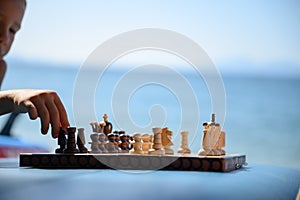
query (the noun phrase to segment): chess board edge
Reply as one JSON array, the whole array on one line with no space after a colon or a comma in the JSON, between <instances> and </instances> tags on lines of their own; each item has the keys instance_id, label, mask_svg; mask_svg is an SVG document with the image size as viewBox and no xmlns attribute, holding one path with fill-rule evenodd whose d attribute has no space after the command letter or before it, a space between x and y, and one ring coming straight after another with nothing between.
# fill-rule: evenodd
<instances>
[{"instance_id":1,"label":"chess board edge","mask_svg":"<svg viewBox=\"0 0 300 200\"><path fill-rule=\"evenodd\" d=\"M19 166L22 167L38 168L43 169L106 169L129 170L153 170L200 171L229 172L243 167L246 163L246 156L239 154L232 154L221 156L208 156L186 155L134 155L125 153L121 154L95 154L87 153L81 154L60 154L38 153L21 153L19 157Z\"/></svg>"}]
</instances>

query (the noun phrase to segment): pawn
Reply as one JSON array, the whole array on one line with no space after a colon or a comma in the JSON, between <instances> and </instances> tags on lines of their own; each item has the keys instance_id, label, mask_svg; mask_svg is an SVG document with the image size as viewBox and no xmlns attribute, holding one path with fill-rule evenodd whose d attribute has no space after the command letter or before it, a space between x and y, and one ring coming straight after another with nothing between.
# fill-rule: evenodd
<instances>
[{"instance_id":1,"label":"pawn","mask_svg":"<svg viewBox=\"0 0 300 200\"><path fill-rule=\"evenodd\" d=\"M75 137L76 127L68 127L67 130L68 137L67 142L67 147L68 148L64 149L64 153L79 153L79 149L76 148Z\"/></svg>"},{"instance_id":2,"label":"pawn","mask_svg":"<svg viewBox=\"0 0 300 200\"><path fill-rule=\"evenodd\" d=\"M123 134L121 134L120 137L121 143L119 145L120 149L121 147L121 152L124 153L128 153L130 149L130 145L129 138L127 135Z\"/></svg>"},{"instance_id":3,"label":"pawn","mask_svg":"<svg viewBox=\"0 0 300 200\"><path fill-rule=\"evenodd\" d=\"M115 142L114 140L115 149L119 151L117 152L121 152L121 148L119 147L120 143L120 136L118 131L114 131L114 133L113 133L115 136Z\"/></svg>"},{"instance_id":4,"label":"pawn","mask_svg":"<svg viewBox=\"0 0 300 200\"><path fill-rule=\"evenodd\" d=\"M122 131L118 131L119 135L122 136L120 135L125 135L125 131L121 130Z\"/></svg>"},{"instance_id":5,"label":"pawn","mask_svg":"<svg viewBox=\"0 0 300 200\"><path fill-rule=\"evenodd\" d=\"M132 142L133 148L129 153L132 154L142 154L143 152L141 146L141 134L137 133L136 133L132 136L134 141Z\"/></svg>"},{"instance_id":6,"label":"pawn","mask_svg":"<svg viewBox=\"0 0 300 200\"><path fill-rule=\"evenodd\" d=\"M148 134L144 134L141 136L142 140L142 150L143 154L148 154L151 144L150 139L150 135Z\"/></svg>"},{"instance_id":7,"label":"pawn","mask_svg":"<svg viewBox=\"0 0 300 200\"><path fill-rule=\"evenodd\" d=\"M191 151L188 147L188 131L181 131L182 138L181 139L181 143L180 147L177 152L180 154L190 154L191 152Z\"/></svg>"},{"instance_id":8,"label":"pawn","mask_svg":"<svg viewBox=\"0 0 300 200\"><path fill-rule=\"evenodd\" d=\"M125 150L126 145L128 145L124 143L126 140L125 133L125 131L121 130L122 131L118 131L119 137L119 147L121 150L122 153L123 151L124 150ZM123 147L122 149L122 144L123 142L124 144L123 145L125 145L124 149Z\"/></svg>"},{"instance_id":9,"label":"pawn","mask_svg":"<svg viewBox=\"0 0 300 200\"><path fill-rule=\"evenodd\" d=\"M106 148L107 138L105 134L103 133L101 133L98 135L99 139L99 146L98 146L100 150L102 153L106 153L108 152Z\"/></svg>"},{"instance_id":10,"label":"pawn","mask_svg":"<svg viewBox=\"0 0 300 200\"><path fill-rule=\"evenodd\" d=\"M67 138L66 140L65 134L66 134L64 130L61 128L60 127L60 131L58 137L58 144L60 147L61 148L57 148L55 151L55 153L63 153L65 148L66 148Z\"/></svg>"},{"instance_id":11,"label":"pawn","mask_svg":"<svg viewBox=\"0 0 300 200\"><path fill-rule=\"evenodd\" d=\"M131 143L133 140L133 138L129 135L126 134L126 141L129 145L128 150L130 150L134 147L133 146Z\"/></svg>"},{"instance_id":12,"label":"pawn","mask_svg":"<svg viewBox=\"0 0 300 200\"><path fill-rule=\"evenodd\" d=\"M80 128L78 129L77 138L77 145L79 149L80 153L88 153L88 151L86 147L83 145L85 145L85 141L84 128Z\"/></svg>"},{"instance_id":13,"label":"pawn","mask_svg":"<svg viewBox=\"0 0 300 200\"><path fill-rule=\"evenodd\" d=\"M105 145L107 145L106 147L109 153L118 153L118 149L115 148L115 134L113 133L109 133L107 137L108 137L108 143Z\"/></svg>"},{"instance_id":14,"label":"pawn","mask_svg":"<svg viewBox=\"0 0 300 200\"><path fill-rule=\"evenodd\" d=\"M90 136L90 137L92 141L93 142L89 142L90 145L91 143L91 152L94 153L101 153L101 150L99 148L99 137L98 133L92 133Z\"/></svg>"}]
</instances>

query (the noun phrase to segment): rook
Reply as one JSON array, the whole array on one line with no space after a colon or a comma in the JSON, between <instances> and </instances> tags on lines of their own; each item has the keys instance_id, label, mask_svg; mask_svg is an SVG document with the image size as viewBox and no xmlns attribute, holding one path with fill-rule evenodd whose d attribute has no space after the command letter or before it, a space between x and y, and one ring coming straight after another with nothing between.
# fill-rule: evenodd
<instances>
[{"instance_id":1,"label":"rook","mask_svg":"<svg viewBox=\"0 0 300 200\"><path fill-rule=\"evenodd\" d=\"M188 147L188 131L181 131L181 135L182 135L180 148L178 149L178 153L181 154L190 154L191 152L189 148Z\"/></svg>"},{"instance_id":2,"label":"rook","mask_svg":"<svg viewBox=\"0 0 300 200\"><path fill-rule=\"evenodd\" d=\"M160 155L164 155L165 153L164 149L163 149L161 137L162 129L160 128L154 128L152 129L154 134L153 145L153 149L151 149L149 150L149 154Z\"/></svg>"},{"instance_id":3,"label":"rook","mask_svg":"<svg viewBox=\"0 0 300 200\"><path fill-rule=\"evenodd\" d=\"M79 149L76 148L75 137L76 127L68 127L67 130L68 137L67 142L67 147L64 151L64 153L79 153Z\"/></svg>"},{"instance_id":4,"label":"rook","mask_svg":"<svg viewBox=\"0 0 300 200\"><path fill-rule=\"evenodd\" d=\"M67 141L65 135L66 134L64 130L61 128L60 127L60 131L58 137L58 144L60 147L61 148L57 148L55 151L55 153L63 153L65 148L66 148L66 145Z\"/></svg>"}]
</instances>

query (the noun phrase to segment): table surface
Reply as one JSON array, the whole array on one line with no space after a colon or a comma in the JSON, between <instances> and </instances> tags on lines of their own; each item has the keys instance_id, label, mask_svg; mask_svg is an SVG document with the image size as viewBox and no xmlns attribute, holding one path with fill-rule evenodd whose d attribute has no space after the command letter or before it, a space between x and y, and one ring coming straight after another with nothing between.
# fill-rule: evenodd
<instances>
[{"instance_id":1,"label":"table surface","mask_svg":"<svg viewBox=\"0 0 300 200\"><path fill-rule=\"evenodd\" d=\"M29 199L33 200L38 199L46 200L69 199L75 200L80 199L116 199L121 200L128 199L132 200L137 199L201 199L276 199L295 199L299 190L300 182L300 170L283 167L251 164L241 169L227 173L205 172L161 171L130 171L108 170L52 170L25 168L18 168L18 159L1 159L0 164L0 200L6 200Z\"/></svg>"}]
</instances>

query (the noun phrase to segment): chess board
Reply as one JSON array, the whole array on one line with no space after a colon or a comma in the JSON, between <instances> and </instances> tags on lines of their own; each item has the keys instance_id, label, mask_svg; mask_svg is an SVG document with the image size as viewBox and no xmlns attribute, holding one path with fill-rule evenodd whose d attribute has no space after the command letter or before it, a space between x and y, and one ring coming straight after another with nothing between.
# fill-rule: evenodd
<instances>
[{"instance_id":1,"label":"chess board","mask_svg":"<svg viewBox=\"0 0 300 200\"><path fill-rule=\"evenodd\" d=\"M19 163L20 167L25 167L49 169L106 169L129 170L166 170L189 171L203 171L226 172L238 169L246 164L246 156L244 155L233 154L221 156L208 156L186 155L165 155L161 156L157 155L137 155L124 153L114 154L92 154L88 153L84 154L52 154L40 153L36 154L24 153L19 156Z\"/></svg>"}]
</instances>

